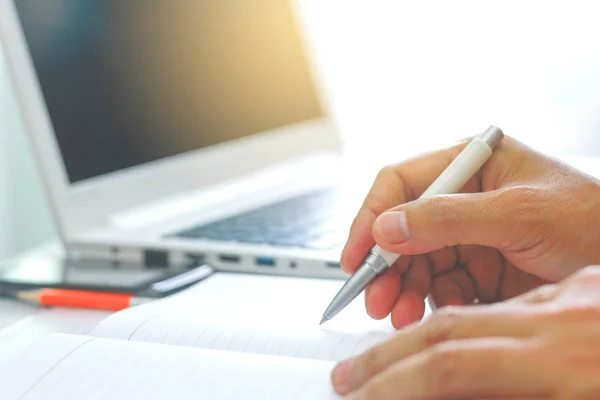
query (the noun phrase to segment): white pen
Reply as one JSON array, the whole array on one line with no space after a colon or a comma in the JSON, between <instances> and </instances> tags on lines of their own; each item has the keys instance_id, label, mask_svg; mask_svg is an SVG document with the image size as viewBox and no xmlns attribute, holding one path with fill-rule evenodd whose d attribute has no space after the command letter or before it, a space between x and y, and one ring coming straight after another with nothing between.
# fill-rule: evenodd
<instances>
[{"instance_id":1,"label":"white pen","mask_svg":"<svg viewBox=\"0 0 600 400\"><path fill-rule=\"evenodd\" d=\"M503 132L495 126L490 126L484 133L473 139L422 195L421 199L437 195L458 193L464 186L479 170L491 156L494 150L504 138ZM376 245L364 260L360 267L346 282L332 301L324 313L320 324L332 319L358 296L373 280L392 266L401 255L389 252ZM430 308L436 307L429 297Z\"/></svg>"}]
</instances>

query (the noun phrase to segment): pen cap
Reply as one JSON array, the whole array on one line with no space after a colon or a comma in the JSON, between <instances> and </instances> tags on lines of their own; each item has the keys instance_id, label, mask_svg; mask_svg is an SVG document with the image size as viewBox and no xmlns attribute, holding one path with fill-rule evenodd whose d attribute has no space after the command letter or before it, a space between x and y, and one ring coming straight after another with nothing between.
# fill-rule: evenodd
<instances>
[{"instance_id":1,"label":"pen cap","mask_svg":"<svg viewBox=\"0 0 600 400\"><path fill-rule=\"evenodd\" d=\"M497 127L492 125L479 137L484 141L493 149L498 146L504 137L503 132Z\"/></svg>"}]
</instances>

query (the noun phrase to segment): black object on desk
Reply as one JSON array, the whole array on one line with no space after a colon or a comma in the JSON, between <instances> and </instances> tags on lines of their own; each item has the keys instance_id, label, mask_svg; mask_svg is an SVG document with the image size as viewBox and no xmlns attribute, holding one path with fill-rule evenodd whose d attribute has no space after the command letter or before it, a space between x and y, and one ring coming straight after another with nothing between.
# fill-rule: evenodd
<instances>
[{"instance_id":1,"label":"black object on desk","mask_svg":"<svg viewBox=\"0 0 600 400\"><path fill-rule=\"evenodd\" d=\"M0 297L14 297L18 291L48 288L84 290L90 291L133 294L146 297L161 298L182 290L211 276L215 272L210 266L202 265L183 268L167 267L158 269L139 264L123 264L115 265L110 261L102 260L55 258L45 256L37 258L26 258L0 263Z\"/></svg>"}]
</instances>

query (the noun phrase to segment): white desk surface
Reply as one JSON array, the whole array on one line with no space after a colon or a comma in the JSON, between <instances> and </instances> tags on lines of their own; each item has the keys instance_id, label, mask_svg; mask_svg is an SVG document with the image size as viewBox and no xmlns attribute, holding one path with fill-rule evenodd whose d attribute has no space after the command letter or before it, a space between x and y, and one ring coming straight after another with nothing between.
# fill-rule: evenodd
<instances>
[{"instance_id":1,"label":"white desk surface","mask_svg":"<svg viewBox=\"0 0 600 400\"><path fill-rule=\"evenodd\" d=\"M30 345L36 340L47 334L54 333L72 333L76 334L87 333L99 322L110 314L111 312L87 310L56 308L43 308L8 299L0 299L0 366L11 358ZM61 252L60 247L53 243L35 249L19 257L40 256L54 257Z\"/></svg>"},{"instance_id":2,"label":"white desk surface","mask_svg":"<svg viewBox=\"0 0 600 400\"><path fill-rule=\"evenodd\" d=\"M98 323L110 314L109 312L71 309L43 309L33 306L24 305L14 301L6 300L0 300L0 367L43 336L47 334L60 333L86 334Z\"/></svg>"}]
</instances>

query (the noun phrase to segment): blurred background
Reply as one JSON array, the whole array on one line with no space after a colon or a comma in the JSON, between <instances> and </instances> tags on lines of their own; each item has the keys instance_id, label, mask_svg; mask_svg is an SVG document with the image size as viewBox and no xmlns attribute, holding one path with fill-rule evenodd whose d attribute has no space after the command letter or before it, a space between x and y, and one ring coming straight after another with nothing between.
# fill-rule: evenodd
<instances>
[{"instance_id":1,"label":"blurred background","mask_svg":"<svg viewBox=\"0 0 600 400\"><path fill-rule=\"evenodd\" d=\"M600 27L597 22L597 3L586 1L391 1L304 0L312 35L341 125L351 146L362 149L375 145L378 151L388 150L392 159L481 131L491 124L497 124L509 134L548 152L594 156L600 155L600 40ZM391 144L381 147L381 141Z\"/></svg>"},{"instance_id":2,"label":"blurred background","mask_svg":"<svg viewBox=\"0 0 600 400\"><path fill-rule=\"evenodd\" d=\"M25 250L54 238L55 232L47 201L44 194L25 132L25 128L6 68L2 49L0 45L0 259Z\"/></svg>"},{"instance_id":3,"label":"blurred background","mask_svg":"<svg viewBox=\"0 0 600 400\"><path fill-rule=\"evenodd\" d=\"M426 1L414 2L390 0L298 0L304 12L308 36L314 48L330 105L345 140L350 157L383 165L428 150L436 148L481 131L491 124L499 125L506 133L543 151L559 157L593 159L600 156L600 44L595 1ZM25 135L23 124L0 50L0 259L53 238L55 231Z\"/></svg>"}]
</instances>

